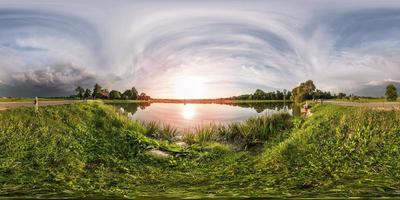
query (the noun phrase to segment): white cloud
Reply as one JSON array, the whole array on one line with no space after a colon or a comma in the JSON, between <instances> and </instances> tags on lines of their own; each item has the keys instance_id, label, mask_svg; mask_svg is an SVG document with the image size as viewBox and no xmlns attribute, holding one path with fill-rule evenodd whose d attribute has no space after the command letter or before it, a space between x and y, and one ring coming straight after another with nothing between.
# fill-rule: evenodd
<instances>
[{"instance_id":1,"label":"white cloud","mask_svg":"<svg viewBox=\"0 0 400 200\"><path fill-rule=\"evenodd\" d=\"M378 84L377 80L400 80L400 60L397 56L400 52L400 2L390 1L325 1L254 1L250 2L234 1L157 1L140 2L136 1L99 1L95 4L91 1L58 2L44 1L33 3L27 0L12 1L7 0L0 2L0 25L7 28L0 29L0 78L5 83L18 81L15 77L22 74L27 75L31 71L42 72L63 63L72 63L87 73L93 75L93 80L103 82L105 86L121 90L135 85L152 96L169 97L175 79L183 74L206 77L204 85L208 86L207 94L213 97L221 95L235 95L239 92L251 91L257 87L264 89L290 88L302 81L312 78L322 88L337 91L355 91L359 87ZM43 79L35 75L29 81L48 83L53 76L47 76ZM14 15L25 20L25 24L17 20L12 20ZM63 85L62 80L51 83Z\"/></svg>"}]
</instances>

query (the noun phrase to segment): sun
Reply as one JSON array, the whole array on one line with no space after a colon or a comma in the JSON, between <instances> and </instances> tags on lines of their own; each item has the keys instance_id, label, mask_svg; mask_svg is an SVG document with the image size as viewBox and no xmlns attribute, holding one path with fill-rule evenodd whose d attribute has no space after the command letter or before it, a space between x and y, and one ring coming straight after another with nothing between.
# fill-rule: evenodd
<instances>
[{"instance_id":1,"label":"sun","mask_svg":"<svg viewBox=\"0 0 400 200\"><path fill-rule=\"evenodd\" d=\"M194 106L190 104L186 104L188 105L184 105L181 113L183 118L186 119L190 120L191 119L195 116L196 112Z\"/></svg>"},{"instance_id":2,"label":"sun","mask_svg":"<svg viewBox=\"0 0 400 200\"><path fill-rule=\"evenodd\" d=\"M175 95L174 96L179 99L200 99L204 97L205 86L204 83L203 79L201 77L191 76L184 76L186 77L181 77L176 79L174 90Z\"/></svg>"}]
</instances>

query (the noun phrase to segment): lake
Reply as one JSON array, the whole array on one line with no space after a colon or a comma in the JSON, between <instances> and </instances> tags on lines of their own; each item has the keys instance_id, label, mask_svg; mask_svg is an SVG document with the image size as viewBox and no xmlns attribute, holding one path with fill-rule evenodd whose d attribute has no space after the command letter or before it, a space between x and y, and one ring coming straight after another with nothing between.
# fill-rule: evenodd
<instances>
[{"instance_id":1,"label":"lake","mask_svg":"<svg viewBox=\"0 0 400 200\"><path fill-rule=\"evenodd\" d=\"M292 104L290 103L245 103L223 104L194 104L172 103L109 103L112 105L129 113L128 115L133 119L145 122L156 121L162 124L169 124L175 127L179 130L192 129L203 125L216 124L225 124L233 122L241 122L251 117L265 115L270 115L281 112L286 112L293 115L297 113Z\"/></svg>"}]
</instances>

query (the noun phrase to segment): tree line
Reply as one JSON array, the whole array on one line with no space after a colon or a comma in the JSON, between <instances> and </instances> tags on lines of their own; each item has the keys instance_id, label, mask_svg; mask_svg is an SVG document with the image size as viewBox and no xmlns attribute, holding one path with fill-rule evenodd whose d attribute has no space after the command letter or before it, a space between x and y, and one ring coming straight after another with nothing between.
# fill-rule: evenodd
<instances>
[{"instance_id":1,"label":"tree line","mask_svg":"<svg viewBox=\"0 0 400 200\"><path fill-rule=\"evenodd\" d=\"M82 88L84 87L78 86L75 90L76 94L75 97L82 99L87 99L91 98L96 99L111 99L116 100L114 99L129 100L149 100L152 98L143 92L139 94L135 87L125 90L122 94L120 91L114 90L109 91L108 89L104 88L97 83L94 86L93 91L88 88L86 89Z\"/></svg>"},{"instance_id":2,"label":"tree line","mask_svg":"<svg viewBox=\"0 0 400 200\"><path fill-rule=\"evenodd\" d=\"M265 92L261 89L257 89L253 94L247 94L234 97L232 99L239 100L289 100L297 102L302 102L306 100L319 99L324 99L345 98L348 96L344 93L340 93L337 95L332 93L328 91L324 91L317 89L312 80L309 80L296 87L291 91L287 91L285 88L283 91L278 90L270 92Z\"/></svg>"},{"instance_id":3,"label":"tree line","mask_svg":"<svg viewBox=\"0 0 400 200\"><path fill-rule=\"evenodd\" d=\"M313 81L311 80L307 80L296 87L289 91L285 89L282 91L278 90L270 92L266 92L258 88L253 94L246 94L232 97L226 99L241 100L290 100L299 103L303 102L307 100L328 99L349 99L351 100L359 98L353 95L348 95L341 92L337 94L333 94L328 91L324 91L317 89ZM75 89L76 93L75 97L82 99L87 99L91 98L96 99L110 99L133 100L149 100L152 98L143 92L139 94L135 87L126 90L122 93L116 90L109 91L105 88L96 83L92 91L89 89L85 89L79 86ZM389 84L386 88L385 96L388 101L394 101L398 99L397 88L393 84Z\"/></svg>"},{"instance_id":4,"label":"tree line","mask_svg":"<svg viewBox=\"0 0 400 200\"><path fill-rule=\"evenodd\" d=\"M303 102L306 100L327 99L348 99L352 100L360 98L358 97L353 95L349 95L349 96L344 93L333 94L333 95L329 92L324 92L320 90L316 89L316 88L312 80L308 80L308 81L302 83L298 86L293 89L292 92L292 100L295 102ZM385 91L386 99L389 101L396 101L398 97L397 90L397 88L392 84L391 84L386 87L386 93Z\"/></svg>"},{"instance_id":5,"label":"tree line","mask_svg":"<svg viewBox=\"0 0 400 200\"><path fill-rule=\"evenodd\" d=\"M291 92L286 92L286 90L282 91L284 92L277 90L278 91L268 92L264 92L263 90L259 89L258 89L252 94L246 94L238 96L232 97L232 99L239 100L290 100L291 96Z\"/></svg>"}]
</instances>

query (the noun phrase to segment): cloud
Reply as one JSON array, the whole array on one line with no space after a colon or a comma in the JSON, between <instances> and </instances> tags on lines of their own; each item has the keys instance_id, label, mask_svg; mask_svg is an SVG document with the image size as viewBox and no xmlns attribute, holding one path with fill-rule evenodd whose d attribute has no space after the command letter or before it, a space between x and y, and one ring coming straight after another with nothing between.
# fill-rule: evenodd
<instances>
[{"instance_id":1,"label":"cloud","mask_svg":"<svg viewBox=\"0 0 400 200\"><path fill-rule=\"evenodd\" d=\"M386 79L382 80L377 80L369 81L366 85L376 86L383 85L389 83L400 83L400 80Z\"/></svg>"},{"instance_id":2,"label":"cloud","mask_svg":"<svg viewBox=\"0 0 400 200\"><path fill-rule=\"evenodd\" d=\"M80 70L71 73L78 77L77 81L85 84L84 79L101 82L107 87L121 90L134 85L153 96L160 97L176 97L175 84L182 76L191 77L200 77L207 89L207 97L229 96L254 91L255 87L267 90L290 88L305 80L312 79L322 89L352 93L357 92L361 94L381 95L380 92L368 92L368 87L381 85L375 80L400 80L400 60L398 56L400 52L400 3L392 1L315 1L309 0L299 1L255 1L250 2L233 1L229 2L219 1L153 1L149 2L127 1L99 1L94 4L90 1L64 2L42 1L36 4L26 0L15 1L5 0L0 5L0 79L5 84L14 85L18 82L33 84L37 88L43 88L37 92L46 94L56 90L67 92L66 86L71 83L61 78L63 73L59 63L73 63L63 66L67 71L74 67ZM76 73L83 72L81 79ZM67 79L74 79L66 75ZM48 85L58 86L52 88Z\"/></svg>"},{"instance_id":3,"label":"cloud","mask_svg":"<svg viewBox=\"0 0 400 200\"><path fill-rule=\"evenodd\" d=\"M6 96L50 96L54 93L67 96L72 93L75 87L79 85L85 87L92 87L97 81L95 77L87 72L85 70L69 64L62 64L58 65L36 70L28 70L24 72L12 75L9 81L2 87L6 90L5 94L0 94Z\"/></svg>"}]
</instances>

